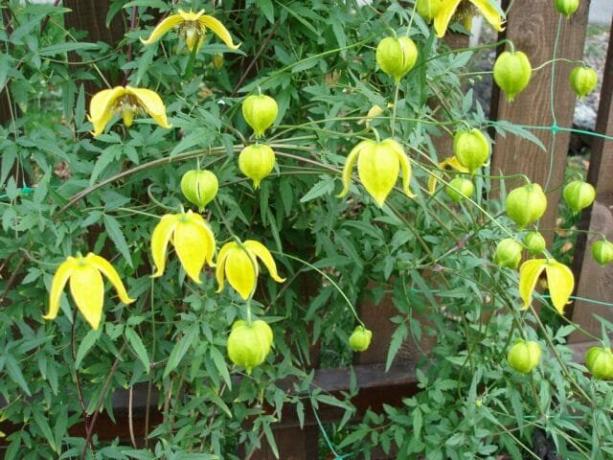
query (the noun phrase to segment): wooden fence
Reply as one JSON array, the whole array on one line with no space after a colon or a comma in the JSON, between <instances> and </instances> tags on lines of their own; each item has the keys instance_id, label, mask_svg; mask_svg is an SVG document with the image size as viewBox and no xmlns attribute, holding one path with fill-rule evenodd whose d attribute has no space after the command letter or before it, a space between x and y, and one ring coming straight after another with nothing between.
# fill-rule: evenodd
<instances>
[{"instance_id":1,"label":"wooden fence","mask_svg":"<svg viewBox=\"0 0 613 460\"><path fill-rule=\"evenodd\" d=\"M417 391L415 375L415 354L407 353L399 357L389 371L384 370L387 352L394 325L389 319L398 313L389 298L385 298L377 305L365 302L360 307L362 319L375 334L371 348L358 356L354 368L360 392L354 400L358 416L368 409L379 410L383 404L396 405ZM563 19L552 9L552 0L530 0L511 10L506 29L501 35L527 54L535 66L551 59L558 22L563 20L557 56L575 60L582 58L587 28L589 1L583 1L579 10L570 20ZM492 162L492 171L506 174L522 173L542 184L550 173L549 208L542 223L548 243L553 239L557 211L571 133L565 130L556 132L543 129L535 133L546 146L552 145L551 136L555 135L554 169L549 173L548 157L534 144L515 136L497 137ZM512 104L507 103L494 87L490 115L493 120L506 120L523 125L572 127L575 98L568 85L568 77L572 64L556 63L555 100L555 121L550 110L549 94L551 74L548 67L535 73L532 83ZM582 213L580 229L602 232L613 241L613 141L593 136L588 180L598 189L597 199L593 206ZM304 428L300 428L296 417L289 407L274 431L282 460L299 460L316 459L319 431L316 420L307 414ZM578 281L575 295L605 302L613 302L613 264L606 268L596 267L590 256L590 240L582 233L577 242L574 269ZM109 0L64 0L64 4L74 11L67 16L68 25L89 31L89 41L117 42L124 32L119 25L108 29L104 23ZM610 38L596 127L598 133L613 135L613 36ZM597 337L601 332L594 315L599 315L613 322L613 309L586 301L577 301L568 311L572 320ZM128 419L127 408L128 394L116 394L116 423L101 415L95 430L102 439L125 438ZM350 369L318 369L313 384L334 394L349 390ZM137 396L132 399L132 420L136 437L143 436L145 405ZM323 423L337 420L343 413L337 409L322 406L318 412ZM590 343L582 342L584 335L572 335L570 339L579 361ZM265 447L251 456L253 460L274 459L274 455ZM452 46L466 46L466 37L455 36L449 39ZM151 424L162 419L154 407ZM372 459L386 459L390 457L374 451ZM431 343L421 343L422 348L428 348ZM72 432L79 435L78 426Z\"/></svg>"}]
</instances>

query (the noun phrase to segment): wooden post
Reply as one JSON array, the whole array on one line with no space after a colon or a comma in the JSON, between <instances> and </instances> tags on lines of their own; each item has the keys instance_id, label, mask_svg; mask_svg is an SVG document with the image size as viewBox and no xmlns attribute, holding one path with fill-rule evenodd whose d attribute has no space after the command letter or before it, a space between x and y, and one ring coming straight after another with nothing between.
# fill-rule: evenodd
<instances>
[{"instance_id":1,"label":"wooden post","mask_svg":"<svg viewBox=\"0 0 613 460\"><path fill-rule=\"evenodd\" d=\"M589 2L585 1L569 20L557 13L551 0L532 0L523 2L515 2L508 15L506 29L500 36L514 42L516 50L526 52L534 68L552 59L558 24L562 23L556 57L577 60L582 58L587 25ZM523 173L533 181L543 185L549 180L547 189L548 205L547 211L541 222L542 232L550 244L553 238L557 207L560 198L570 134L563 132L556 133L554 149L549 152L552 134L549 130L533 131L547 148L547 153L534 144L515 135L497 136L492 162L491 173L509 175ZM529 86L512 103L508 103L495 84L493 90L491 116L492 120L506 120L517 124L543 126L551 126L554 121L550 108L550 89L552 74L552 65L548 64L542 69L534 72ZM575 104L575 97L569 86L568 77L573 64L564 62L555 62L554 110L558 127L571 127ZM521 179L506 181L507 190L522 184ZM553 159L550 166L550 154Z\"/></svg>"},{"instance_id":2,"label":"wooden post","mask_svg":"<svg viewBox=\"0 0 613 460\"><path fill-rule=\"evenodd\" d=\"M613 141L598 137L594 140L587 180L596 187L597 195L594 205L583 213L579 229L606 234L608 240L613 241ZM578 296L605 302L613 302L613 264L603 267L597 264L591 257L591 244L601 236L581 233L577 241L574 269L577 283L576 294ZM613 35L611 35L608 47L607 59L603 76L603 81L596 127L597 133L613 136ZM596 336L601 336L601 326L593 315L598 315L613 323L613 308L581 300L577 300L569 311L574 322L578 323L581 327ZM587 340L583 333L577 332L570 336L570 342L583 342Z\"/></svg>"}]
</instances>

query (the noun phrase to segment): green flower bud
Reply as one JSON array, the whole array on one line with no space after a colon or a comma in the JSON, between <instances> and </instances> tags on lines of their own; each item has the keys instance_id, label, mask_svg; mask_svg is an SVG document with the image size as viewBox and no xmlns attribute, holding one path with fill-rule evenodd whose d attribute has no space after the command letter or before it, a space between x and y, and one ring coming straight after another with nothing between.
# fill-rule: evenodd
<instances>
[{"instance_id":1,"label":"green flower bud","mask_svg":"<svg viewBox=\"0 0 613 460\"><path fill-rule=\"evenodd\" d=\"M590 94L597 87L598 81L598 76L595 70L587 66L578 66L572 70L569 76L569 80L571 87L578 97L582 98Z\"/></svg>"},{"instance_id":2,"label":"green flower bud","mask_svg":"<svg viewBox=\"0 0 613 460\"><path fill-rule=\"evenodd\" d=\"M596 192L593 186L586 182L575 180L565 186L563 192L563 198L571 210L575 213L579 212L592 204L596 196Z\"/></svg>"},{"instance_id":3,"label":"green flower bud","mask_svg":"<svg viewBox=\"0 0 613 460\"><path fill-rule=\"evenodd\" d=\"M239 168L243 174L253 180L253 184L255 189L259 188L261 181L271 173L275 164L275 156L274 152L269 146L262 144L255 144L244 148L239 155Z\"/></svg>"},{"instance_id":4,"label":"green flower bud","mask_svg":"<svg viewBox=\"0 0 613 460\"><path fill-rule=\"evenodd\" d=\"M579 0L555 0L555 8L559 13L564 15L568 18L573 15L579 6Z\"/></svg>"},{"instance_id":5,"label":"green flower bud","mask_svg":"<svg viewBox=\"0 0 613 460\"><path fill-rule=\"evenodd\" d=\"M594 378L602 380L609 380L613 379L613 353L610 348L602 347L591 347L587 352L585 358L585 365L592 374Z\"/></svg>"},{"instance_id":6,"label":"green flower bud","mask_svg":"<svg viewBox=\"0 0 613 460\"><path fill-rule=\"evenodd\" d=\"M497 85L503 90L510 103L514 100L516 95L523 91L529 83L532 73L532 66L526 54L520 51L514 52L505 51L497 58L493 68L493 75Z\"/></svg>"},{"instance_id":7,"label":"green flower bud","mask_svg":"<svg viewBox=\"0 0 613 460\"><path fill-rule=\"evenodd\" d=\"M592 244L591 250L593 259L599 264L603 266L613 262L613 242L606 240L598 240Z\"/></svg>"},{"instance_id":8,"label":"green flower bud","mask_svg":"<svg viewBox=\"0 0 613 460\"><path fill-rule=\"evenodd\" d=\"M476 129L472 129L469 131L460 131L455 134L453 145L454 154L460 164L468 169L472 173L485 164L489 157L491 148L490 143L486 136L480 131Z\"/></svg>"},{"instance_id":9,"label":"green flower bud","mask_svg":"<svg viewBox=\"0 0 613 460\"><path fill-rule=\"evenodd\" d=\"M505 203L506 213L518 226L522 228L536 221L542 217L547 207L547 198L539 184L527 184L511 191L508 195Z\"/></svg>"},{"instance_id":10,"label":"green flower bud","mask_svg":"<svg viewBox=\"0 0 613 460\"><path fill-rule=\"evenodd\" d=\"M276 102L272 97L265 95L252 95L243 100L242 109L243 116L248 125L254 130L256 137L261 137L268 128L273 124L277 117L278 113L278 106Z\"/></svg>"},{"instance_id":11,"label":"green flower bud","mask_svg":"<svg viewBox=\"0 0 613 460\"><path fill-rule=\"evenodd\" d=\"M224 58L223 54L219 53L216 53L212 58L212 63L213 67L217 70L221 70L224 66Z\"/></svg>"},{"instance_id":12,"label":"green flower bud","mask_svg":"<svg viewBox=\"0 0 613 460\"><path fill-rule=\"evenodd\" d=\"M529 252L534 255L538 255L542 253L546 248L546 242L542 234L536 231L526 233L523 240L524 244Z\"/></svg>"},{"instance_id":13,"label":"green flower bud","mask_svg":"<svg viewBox=\"0 0 613 460\"><path fill-rule=\"evenodd\" d=\"M508 351L507 360L510 366L515 370L522 373L529 373L540 363L541 357L541 348L537 341L524 341L522 340L515 343Z\"/></svg>"},{"instance_id":14,"label":"green flower bud","mask_svg":"<svg viewBox=\"0 0 613 460\"><path fill-rule=\"evenodd\" d=\"M456 177L450 181L449 185L447 186L445 190L447 194L454 202L458 203L464 199L472 197L474 193L474 186L472 181L468 179L460 177Z\"/></svg>"},{"instance_id":15,"label":"green flower bud","mask_svg":"<svg viewBox=\"0 0 613 460\"><path fill-rule=\"evenodd\" d=\"M399 82L414 66L417 60L418 52L416 45L409 37L404 36L399 38L393 37L387 37L380 41L376 50L376 60L382 71Z\"/></svg>"},{"instance_id":16,"label":"green flower bud","mask_svg":"<svg viewBox=\"0 0 613 460\"><path fill-rule=\"evenodd\" d=\"M197 206L201 212L208 203L214 199L218 191L218 180L213 172L206 170L190 170L183 175L180 186L183 194L188 201Z\"/></svg>"},{"instance_id":17,"label":"green flower bud","mask_svg":"<svg viewBox=\"0 0 613 460\"><path fill-rule=\"evenodd\" d=\"M417 6L416 4L417 11L425 20L429 22L433 20L439 11L441 7L444 2L443 0L417 0Z\"/></svg>"},{"instance_id":18,"label":"green flower bud","mask_svg":"<svg viewBox=\"0 0 613 460\"><path fill-rule=\"evenodd\" d=\"M269 325L265 322L261 320L253 321L251 325L244 321L238 320L233 325L227 341L227 349L229 358L233 363L246 369L249 375L253 369L263 363L270 351L273 340L273 333Z\"/></svg>"},{"instance_id":19,"label":"green flower bud","mask_svg":"<svg viewBox=\"0 0 613 460\"><path fill-rule=\"evenodd\" d=\"M360 352L366 351L370 345L372 337L372 331L360 325L355 328L353 332L349 338L349 343L350 347L353 351Z\"/></svg>"},{"instance_id":20,"label":"green flower bud","mask_svg":"<svg viewBox=\"0 0 613 460\"><path fill-rule=\"evenodd\" d=\"M521 244L513 239L508 238L500 241L497 245L494 256L494 262L500 266L515 269L517 268L521 259L523 248Z\"/></svg>"}]
</instances>

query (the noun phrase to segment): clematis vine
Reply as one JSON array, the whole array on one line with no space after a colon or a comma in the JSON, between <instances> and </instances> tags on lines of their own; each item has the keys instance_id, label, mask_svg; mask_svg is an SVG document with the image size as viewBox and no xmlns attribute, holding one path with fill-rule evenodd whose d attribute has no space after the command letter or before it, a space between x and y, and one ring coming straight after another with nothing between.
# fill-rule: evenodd
<instances>
[{"instance_id":1,"label":"clematis vine","mask_svg":"<svg viewBox=\"0 0 613 460\"><path fill-rule=\"evenodd\" d=\"M472 24L472 18L476 12L480 13L490 24L496 31L503 31L503 20L502 16L492 0L417 0L417 8L419 12L425 19L429 21L433 20L436 34L439 38L445 36L450 22L454 18L462 21L466 29L470 31Z\"/></svg>"},{"instance_id":2,"label":"clematis vine","mask_svg":"<svg viewBox=\"0 0 613 460\"><path fill-rule=\"evenodd\" d=\"M88 118L93 125L93 136L97 136L101 134L109 123L114 115L121 115L123 122L126 127L130 127L133 122L134 116L145 112L160 126L164 128L171 128L166 115L166 108L160 96L154 91L143 88L117 86L117 87L100 91L93 96L90 103L90 113Z\"/></svg>"},{"instance_id":3,"label":"clematis vine","mask_svg":"<svg viewBox=\"0 0 613 460\"><path fill-rule=\"evenodd\" d=\"M61 295L65 286L69 282L73 300L83 316L93 329L98 329L102 315L104 296L104 286L101 274L105 276L114 287L121 301L126 304L130 304L136 300L130 298L115 268L106 259L92 253L85 256L69 257L59 266L53 277L49 298L49 311L43 318L49 320L55 319L59 311Z\"/></svg>"},{"instance_id":4,"label":"clematis vine","mask_svg":"<svg viewBox=\"0 0 613 460\"><path fill-rule=\"evenodd\" d=\"M170 30L175 28L179 28L179 34L184 40L189 51L199 48L202 44L207 28L215 34L231 49L237 49L240 45L235 45L229 32L221 22L212 16L204 14L204 10L197 12L190 11L186 12L178 8L177 13L169 16L160 22L154 29L146 40L141 40L143 44L148 45L157 41Z\"/></svg>"},{"instance_id":5,"label":"clematis vine","mask_svg":"<svg viewBox=\"0 0 613 460\"><path fill-rule=\"evenodd\" d=\"M272 279L280 284L286 280L279 276L274 259L267 248L260 242L253 240L248 240L241 243L233 241L225 244L220 250L217 262L216 273L216 277L218 284L218 292L223 291L225 278L244 300L250 298L255 290L259 271L258 259L265 265Z\"/></svg>"},{"instance_id":6,"label":"clematis vine","mask_svg":"<svg viewBox=\"0 0 613 460\"><path fill-rule=\"evenodd\" d=\"M564 314L564 307L568 302L574 288L574 277L572 271L565 265L552 259L534 259L524 262L521 266L519 272L519 292L524 304L523 309L527 309L531 305L533 292L542 273L545 272L549 291L553 305L560 314Z\"/></svg>"},{"instance_id":7,"label":"clematis vine","mask_svg":"<svg viewBox=\"0 0 613 460\"><path fill-rule=\"evenodd\" d=\"M152 277L161 277L165 270L168 245L171 241L181 264L188 276L196 283L200 284L200 273L205 265L214 266L213 259L216 248L214 235L203 217L189 210L185 213L169 214L163 216L153 232L151 242L152 257L156 270Z\"/></svg>"}]
</instances>

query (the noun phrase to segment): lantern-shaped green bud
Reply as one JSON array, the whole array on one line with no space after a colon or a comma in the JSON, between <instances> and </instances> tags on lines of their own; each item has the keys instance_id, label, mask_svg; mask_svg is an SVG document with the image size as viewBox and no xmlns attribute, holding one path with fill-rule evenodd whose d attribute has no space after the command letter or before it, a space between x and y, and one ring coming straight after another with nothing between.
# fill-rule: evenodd
<instances>
[{"instance_id":1,"label":"lantern-shaped green bud","mask_svg":"<svg viewBox=\"0 0 613 460\"><path fill-rule=\"evenodd\" d=\"M249 375L255 366L256 367L263 363L270 351L273 340L273 334L272 330L268 324L261 320L254 321L250 324L244 321L240 320L234 323L227 341L227 349L229 358L233 363L246 369Z\"/></svg>"},{"instance_id":2,"label":"lantern-shaped green bud","mask_svg":"<svg viewBox=\"0 0 613 460\"><path fill-rule=\"evenodd\" d=\"M603 266L613 262L613 242L606 240L598 240L592 244L591 250L592 256L597 263Z\"/></svg>"},{"instance_id":3,"label":"lantern-shaped green bud","mask_svg":"<svg viewBox=\"0 0 613 460\"><path fill-rule=\"evenodd\" d=\"M510 103L515 99L516 95L523 91L528 85L530 81L532 73L532 66L526 54L520 51L513 52L505 51L497 58L493 68L493 75L495 81L505 94Z\"/></svg>"},{"instance_id":4,"label":"lantern-shaped green bud","mask_svg":"<svg viewBox=\"0 0 613 460\"><path fill-rule=\"evenodd\" d=\"M522 373L530 373L540 362L542 353L540 345L534 341L523 341L523 340L515 343L509 350L507 356L507 360L510 366L515 370Z\"/></svg>"},{"instance_id":5,"label":"lantern-shaped green bud","mask_svg":"<svg viewBox=\"0 0 613 460\"><path fill-rule=\"evenodd\" d=\"M588 369L596 379L605 380L609 380L613 379L613 353L610 348L602 347L591 347L587 352L585 358L585 364Z\"/></svg>"},{"instance_id":6,"label":"lantern-shaped green bud","mask_svg":"<svg viewBox=\"0 0 613 460\"><path fill-rule=\"evenodd\" d=\"M218 191L218 180L213 172L206 170L196 170L188 171L183 175L180 186L183 194L187 200L198 207L199 211L202 211L208 203L214 199Z\"/></svg>"},{"instance_id":7,"label":"lantern-shaped green bud","mask_svg":"<svg viewBox=\"0 0 613 460\"><path fill-rule=\"evenodd\" d=\"M444 0L417 0L416 8L418 13L428 22L432 21L438 13L440 9L444 2Z\"/></svg>"},{"instance_id":8,"label":"lantern-shaped green bud","mask_svg":"<svg viewBox=\"0 0 613 460\"><path fill-rule=\"evenodd\" d=\"M559 13L565 15L568 19L575 13L579 6L579 0L555 0L555 8Z\"/></svg>"},{"instance_id":9,"label":"lantern-shaped green bud","mask_svg":"<svg viewBox=\"0 0 613 460\"><path fill-rule=\"evenodd\" d=\"M468 169L472 173L484 165L487 161L490 155L491 148L489 140L482 132L477 129L472 129L468 131L460 131L455 134L453 145L454 154L460 164Z\"/></svg>"},{"instance_id":10,"label":"lantern-shaped green bud","mask_svg":"<svg viewBox=\"0 0 613 460\"><path fill-rule=\"evenodd\" d=\"M254 130L256 137L261 137L264 133L276 120L278 113L278 106L276 102L272 97L265 95L252 95L243 100L242 109L243 116L248 125Z\"/></svg>"},{"instance_id":11,"label":"lantern-shaped green bud","mask_svg":"<svg viewBox=\"0 0 613 460\"><path fill-rule=\"evenodd\" d=\"M546 243L545 239L541 233L536 231L525 234L523 241L525 246L529 253L533 255L538 255L542 253L546 248Z\"/></svg>"},{"instance_id":12,"label":"lantern-shaped green bud","mask_svg":"<svg viewBox=\"0 0 613 460\"><path fill-rule=\"evenodd\" d=\"M398 82L413 68L417 60L418 52L416 45L409 37L403 36L399 38L393 37L387 37L381 40L378 45L376 51L376 59L377 63L383 72L393 78Z\"/></svg>"},{"instance_id":13,"label":"lantern-shaped green bud","mask_svg":"<svg viewBox=\"0 0 613 460\"><path fill-rule=\"evenodd\" d=\"M593 186L586 182L575 180L565 186L563 192L563 198L571 210L575 213L579 212L592 204L596 196L596 192Z\"/></svg>"},{"instance_id":14,"label":"lantern-shaped green bud","mask_svg":"<svg viewBox=\"0 0 613 460\"><path fill-rule=\"evenodd\" d=\"M510 238L508 238L500 241L497 245L494 256L494 262L499 266L513 269L517 268L521 259L523 248L521 244L515 240Z\"/></svg>"},{"instance_id":15,"label":"lantern-shaped green bud","mask_svg":"<svg viewBox=\"0 0 613 460\"><path fill-rule=\"evenodd\" d=\"M532 183L517 188L511 191L508 195L505 203L506 213L518 226L522 228L536 221L542 217L547 207L547 199L540 185Z\"/></svg>"},{"instance_id":16,"label":"lantern-shaped green bud","mask_svg":"<svg viewBox=\"0 0 613 460\"><path fill-rule=\"evenodd\" d=\"M569 80L571 87L578 97L582 98L592 93L597 86L598 82L598 76L596 72L593 68L586 66L578 66L572 70L569 76Z\"/></svg>"},{"instance_id":17,"label":"lantern-shaped green bud","mask_svg":"<svg viewBox=\"0 0 613 460\"><path fill-rule=\"evenodd\" d=\"M372 331L360 325L355 328L349 339L349 343L350 347L353 351L360 352L366 351L370 345L372 337Z\"/></svg>"},{"instance_id":18,"label":"lantern-shaped green bud","mask_svg":"<svg viewBox=\"0 0 613 460\"><path fill-rule=\"evenodd\" d=\"M239 168L243 174L253 180L253 185L255 189L259 188L261 181L271 173L274 167L276 159L274 151L269 146L262 144L256 144L245 147L239 155Z\"/></svg>"},{"instance_id":19,"label":"lantern-shaped green bud","mask_svg":"<svg viewBox=\"0 0 613 460\"><path fill-rule=\"evenodd\" d=\"M448 185L445 190L447 194L454 202L458 203L464 199L472 197L474 193L474 186L472 181L466 178L460 177L456 177L450 181Z\"/></svg>"}]
</instances>

